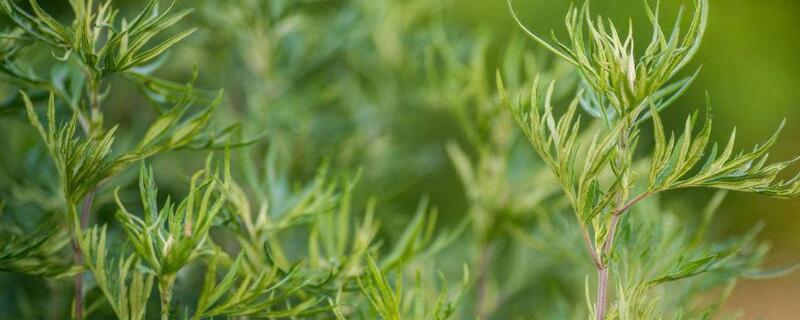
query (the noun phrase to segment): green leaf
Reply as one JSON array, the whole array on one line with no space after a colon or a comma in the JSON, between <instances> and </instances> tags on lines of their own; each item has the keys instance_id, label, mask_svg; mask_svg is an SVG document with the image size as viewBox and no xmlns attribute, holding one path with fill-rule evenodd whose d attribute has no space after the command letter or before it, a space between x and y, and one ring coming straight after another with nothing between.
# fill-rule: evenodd
<instances>
[{"instance_id":1,"label":"green leaf","mask_svg":"<svg viewBox=\"0 0 800 320\"><path fill-rule=\"evenodd\" d=\"M156 192L152 171L146 169L143 164L140 173L140 189L145 215L143 220L129 212L122 203L117 189L115 196L119 209L116 216L122 225L136 253L144 261L159 275L173 275L193 260L203 254L208 245L208 233L216 216L220 213L225 203L225 195L218 190L216 179L209 177L199 183L203 172L196 173L192 179L188 196L176 206L168 199L159 211L156 206Z\"/></svg>"},{"instance_id":2,"label":"green leaf","mask_svg":"<svg viewBox=\"0 0 800 320\"><path fill-rule=\"evenodd\" d=\"M145 274L137 268L138 260L134 254L126 258L120 258L116 266L111 259L111 266L107 265L107 245L106 226L95 227L81 233L79 239L86 266L94 277L98 286L117 317L121 319L145 319L148 301L153 287L154 278L153 274Z\"/></svg>"},{"instance_id":3,"label":"green leaf","mask_svg":"<svg viewBox=\"0 0 800 320\"><path fill-rule=\"evenodd\" d=\"M31 123L40 133L54 161L58 171L64 193L71 204L78 203L87 194L105 180L122 170L126 162L110 158L111 148L116 135L116 127L94 136L83 138L77 137L78 118L76 114L63 126L56 130L55 107L55 97L51 93L48 105L48 122L46 130L40 121L34 109L33 104L25 93L21 93L26 106L29 119Z\"/></svg>"},{"instance_id":4,"label":"green leaf","mask_svg":"<svg viewBox=\"0 0 800 320\"><path fill-rule=\"evenodd\" d=\"M49 277L60 277L77 272L77 268L72 268L69 263L60 259L54 254L67 245L68 237L52 218L44 222L35 230L27 234L10 230L0 229L0 271L12 272ZM0 209L2 209L2 203L0 203Z\"/></svg>"}]
</instances>

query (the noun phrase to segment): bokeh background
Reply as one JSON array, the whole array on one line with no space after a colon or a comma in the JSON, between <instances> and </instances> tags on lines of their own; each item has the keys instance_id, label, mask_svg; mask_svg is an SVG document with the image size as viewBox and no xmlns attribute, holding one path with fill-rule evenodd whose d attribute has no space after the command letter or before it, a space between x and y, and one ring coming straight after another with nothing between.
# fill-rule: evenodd
<instances>
[{"instance_id":1,"label":"bokeh background","mask_svg":"<svg viewBox=\"0 0 800 320\"><path fill-rule=\"evenodd\" d=\"M419 5L404 5L406 1L375 1L375 16L362 16L358 10L347 11L348 1L324 0L306 1L306 20L276 22L268 19L256 19L239 10L265 2L272 7L290 6L291 1L265 0L180 0L178 7L197 9L184 24L200 28L165 61L159 74L178 81L188 79L195 64L201 69L199 87L212 89L221 88L226 91L226 105L220 111L222 119L242 121L247 131L287 137L273 140L270 148L286 150L285 165L295 176L309 177L324 159L346 169L364 168L366 192L376 193L386 212L382 218L388 226L406 221L402 213L412 213L422 196L428 196L443 217L444 226L454 225L466 215L467 206L461 185L443 147L449 141L464 141L457 122L443 110L428 106L435 103L416 97L423 70L404 67L417 56L405 56L407 52L419 53L431 39L424 35L407 39L394 39L420 22L441 24L445 33L456 39L487 40L486 80L489 84L509 42L522 40L522 48L552 65L551 57L522 36L511 19L504 0L456 0ZM772 155L779 160L800 153L800 39L800 2L791 0L711 0L710 23L705 42L691 67L703 67L699 77L688 93L666 113L666 120L678 124L685 114L704 105L706 92L711 98L717 139L725 139L734 127L738 128L739 147L756 144L771 134L784 117L787 125ZM779 267L800 259L800 200L776 200L754 195L731 194L721 209L713 227L720 235L741 233L762 220L766 226L760 238L771 243L773 249L765 265ZM726 308L744 311L745 319L800 319L800 272L778 279L740 282ZM569 0L517 0L514 4L521 18L531 29L546 34L551 28L560 35ZM135 131L137 120L153 117L137 90L120 84L106 104L123 106L111 112L113 120ZM595 11L623 24L631 16L636 34L648 34L643 8L638 0L593 0ZM183 178L202 162L203 155L179 154L154 160L162 173ZM694 190L669 195L664 199L668 206L672 198L689 215L712 195L708 192ZM69 17L63 0L40 0L48 10ZM662 0L666 22L684 1ZM114 0L130 13L142 5L139 0ZM271 42L283 32L303 34L295 41ZM30 133L19 113L14 124L22 135ZM464 88L454 87L448 94L459 95ZM180 190L183 180L178 180L173 190ZM390 172L375 177L371 172Z\"/></svg>"}]
</instances>

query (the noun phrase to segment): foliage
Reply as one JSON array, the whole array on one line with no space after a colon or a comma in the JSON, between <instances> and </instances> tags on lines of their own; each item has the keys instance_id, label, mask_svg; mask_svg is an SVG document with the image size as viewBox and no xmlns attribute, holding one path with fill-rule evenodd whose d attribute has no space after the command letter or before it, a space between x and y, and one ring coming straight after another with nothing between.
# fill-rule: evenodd
<instances>
[{"instance_id":1,"label":"foliage","mask_svg":"<svg viewBox=\"0 0 800 320\"><path fill-rule=\"evenodd\" d=\"M667 107L678 104L700 74L683 75L700 46L708 24L708 0L697 0L686 24L681 13L671 34L662 29L659 5L644 5L653 32L649 44L636 51L632 24L625 35L609 20L592 15L589 4L570 8L566 18L567 40L548 42L527 29L508 2L511 18L534 42L464 26L453 17L453 4L445 1L339 0L306 1L196 0L174 3L76 0L58 4L0 0L8 28L0 37L0 90L8 96L0 105L0 132L6 137L0 167L0 281L20 283L0 290L0 318L138 319L583 319L691 319L723 316L722 305L739 278L782 274L794 268L765 272L760 266L769 248L758 241L759 224L743 235L720 240L715 234L716 214L728 191L749 192L790 199L800 193L800 178L783 178L792 161L768 162L768 151L777 144L777 134L751 150L737 153L735 130L723 147L712 143L711 110L689 115L679 136L668 132ZM702 210L671 195L687 188L719 189ZM555 57L534 51L541 46ZM596 272L597 286L588 284Z\"/></svg>"},{"instance_id":2,"label":"foliage","mask_svg":"<svg viewBox=\"0 0 800 320\"><path fill-rule=\"evenodd\" d=\"M689 28L682 35L680 15L672 34L667 38L659 25L659 10L646 9L653 27L653 37L643 53L635 58L632 26L623 41L612 22L607 23L601 18L593 19L587 3L581 9L571 8L566 21L571 47L557 41L554 47L529 31L517 20L530 37L577 68L587 92L579 91L562 116L555 116L553 108L553 82L549 85L544 95L540 94L539 81L534 81L529 100L512 103L503 92L505 103L535 149L555 175L579 222L588 249L598 273L597 296L592 308L597 319L614 318L656 318L660 313L655 302L645 298L648 289L672 281L725 269L734 274L745 275L749 269L733 267L741 262L734 258L751 245L752 235L732 243L698 251L696 243L681 245L681 235L662 230L667 244L679 246L677 250L667 249L654 251L682 253L671 261L661 254L668 271L652 280L640 277L629 285L621 281L616 303L608 307L609 267L630 268L633 263L620 257L630 253L614 246L621 226L625 229L629 210L641 201L669 190L697 187L759 193L782 197L796 196L800 191L797 178L782 181L778 175L795 160L767 164L768 150L776 141L777 133L762 145L754 147L752 152L733 155L735 131L720 154L716 145L707 151L711 133L711 121L709 113L699 133L695 136L696 113L688 117L682 135L676 139L673 133L668 140L659 113L682 93L693 77L667 84L692 58L700 44L707 24L708 1L697 0ZM641 133L641 123L652 117L654 143L647 172L635 159ZM579 104L603 124L591 129L591 139L584 135L578 110ZM647 237L655 232L642 227L628 231L632 237ZM637 184L638 177L647 177L646 185ZM498 86L501 92L505 90L498 72ZM650 260L640 254L633 260ZM656 242L643 239L637 245ZM758 262L758 254L746 258ZM649 253L654 247L644 247Z\"/></svg>"},{"instance_id":3,"label":"foliage","mask_svg":"<svg viewBox=\"0 0 800 320\"><path fill-rule=\"evenodd\" d=\"M49 277L60 276L73 272L68 263L59 259L57 254L67 243L67 238L58 225L50 221L42 223L41 227L30 234L25 234L17 230L6 230L9 228L3 228L3 243L0 247L0 270L8 272L15 272Z\"/></svg>"}]
</instances>

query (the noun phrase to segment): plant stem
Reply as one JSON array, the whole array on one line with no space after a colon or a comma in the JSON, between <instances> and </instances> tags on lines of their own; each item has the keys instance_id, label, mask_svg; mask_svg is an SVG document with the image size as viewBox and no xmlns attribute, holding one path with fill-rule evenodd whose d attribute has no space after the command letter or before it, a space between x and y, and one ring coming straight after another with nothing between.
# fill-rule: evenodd
<instances>
[{"instance_id":1,"label":"plant stem","mask_svg":"<svg viewBox=\"0 0 800 320\"><path fill-rule=\"evenodd\" d=\"M603 320L607 311L608 290L609 267L607 262L602 262L598 270L597 300L597 320ZM612 214L611 222L609 228L608 235L603 244L602 251L604 256L610 253L613 246L614 237L621 218L621 213L616 213Z\"/></svg>"},{"instance_id":2,"label":"plant stem","mask_svg":"<svg viewBox=\"0 0 800 320\"><path fill-rule=\"evenodd\" d=\"M598 276L597 283L596 320L604 320L607 312L608 304L609 261L603 259L611 253L616 232L622 214L639 201L647 197L647 192L626 203L627 191L623 189L618 195L616 207L611 213L611 219L606 237L601 248L599 257L600 263L596 268ZM617 164L620 168L625 167L625 163L627 154L630 122L628 123L619 138L618 145L618 151ZM628 171L620 172L622 181L622 187L627 189L628 183Z\"/></svg>"},{"instance_id":3,"label":"plant stem","mask_svg":"<svg viewBox=\"0 0 800 320\"><path fill-rule=\"evenodd\" d=\"M608 235L603 244L602 251L604 256L610 253L612 249L616 231L621 220L621 216L634 205L652 194L651 192L644 192L628 202L623 204L613 212L609 228ZM607 311L609 269L608 264L601 261L597 266L598 275L597 310L597 320L603 320Z\"/></svg>"},{"instance_id":4,"label":"plant stem","mask_svg":"<svg viewBox=\"0 0 800 320\"><path fill-rule=\"evenodd\" d=\"M621 215L625 213L626 211L639 202L643 200L654 193L653 191L647 191L649 192L644 192L628 202L614 211L614 215Z\"/></svg>"},{"instance_id":5,"label":"plant stem","mask_svg":"<svg viewBox=\"0 0 800 320\"><path fill-rule=\"evenodd\" d=\"M75 294L75 319L82 320L84 317L83 292L83 272L78 272L75 276L74 282ZM97 189L95 188L86 195L83 199L79 218L79 226L78 230L83 230L87 228L92 205ZM90 110L90 117L99 112L100 102L100 81L95 80L90 82L87 92L89 96ZM83 255L77 238L79 234L73 234L72 239L73 259L76 266L83 267ZM91 138L92 134L92 123L87 124L82 121L81 126L87 138ZM76 110L80 114L80 110ZM82 115L78 118L83 118Z\"/></svg>"},{"instance_id":6,"label":"plant stem","mask_svg":"<svg viewBox=\"0 0 800 320\"><path fill-rule=\"evenodd\" d=\"M486 305L486 295L488 287L488 272L493 254L493 247L490 245L486 245L481 248L478 259L477 282L477 288L475 306L477 310L476 314L478 319L488 319L492 312L491 308Z\"/></svg>"},{"instance_id":7,"label":"plant stem","mask_svg":"<svg viewBox=\"0 0 800 320\"><path fill-rule=\"evenodd\" d=\"M175 274L162 275L164 276L159 277L159 290L161 302L161 320L169 320L170 316L170 309L172 294L173 287L175 282Z\"/></svg>"},{"instance_id":8,"label":"plant stem","mask_svg":"<svg viewBox=\"0 0 800 320\"><path fill-rule=\"evenodd\" d=\"M591 242L590 236L585 226L581 224L581 232L583 236L584 243L596 268L602 268L602 262L598 256Z\"/></svg>"},{"instance_id":9,"label":"plant stem","mask_svg":"<svg viewBox=\"0 0 800 320\"><path fill-rule=\"evenodd\" d=\"M609 269L608 266L603 266L598 269L597 301L596 320L604 320L607 312L608 288Z\"/></svg>"},{"instance_id":10,"label":"plant stem","mask_svg":"<svg viewBox=\"0 0 800 320\"><path fill-rule=\"evenodd\" d=\"M84 318L83 301L83 274L79 272L74 278L75 300L74 310L76 319L81 320ZM79 227L81 231L86 228L88 224L88 220L95 194L94 189L84 198L81 207L79 221ZM74 234L72 238L73 258L75 266L83 266L83 255L77 237L78 235Z\"/></svg>"}]
</instances>

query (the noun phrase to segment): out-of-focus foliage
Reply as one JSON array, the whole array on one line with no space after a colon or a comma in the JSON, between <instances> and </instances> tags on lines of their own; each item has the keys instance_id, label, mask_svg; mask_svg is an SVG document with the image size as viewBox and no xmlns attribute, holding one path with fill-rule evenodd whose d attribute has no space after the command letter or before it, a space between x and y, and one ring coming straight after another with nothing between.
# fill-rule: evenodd
<instances>
[{"instance_id":1,"label":"out-of-focus foliage","mask_svg":"<svg viewBox=\"0 0 800 320\"><path fill-rule=\"evenodd\" d=\"M672 119L660 113L677 108L703 73L684 74L709 23L705 0L689 14L691 22L667 36L657 5L645 8L654 35L650 45L637 50L641 38L622 37L610 22L590 16L588 4L568 11L566 42L542 47L536 32L506 32L526 20L503 11L504 27L474 26L463 18L465 8L486 6L455 1L389 0L260 0L110 1L74 0L59 2L0 0L6 30L0 38L0 93L0 131L4 136L0 158L0 318L177 319L584 319L596 312L594 274L598 263L610 272L608 319L693 318L716 317L739 277L758 275L767 247L756 240L759 229L720 242L713 228L724 192L707 201L705 209L692 203L659 201L658 193L689 187L707 187L788 197L796 193L797 183L778 174L790 163L765 164L766 155L775 138L751 152L734 154L734 137L720 152L712 145L709 116L699 134L694 133L698 115L691 115L680 138L668 137ZM608 230L616 200L638 194L614 230ZM620 149L616 133L628 130L626 148ZM616 238L612 250L600 250L608 238ZM555 107L573 100L569 110ZM538 85L558 81L548 90ZM598 250L586 255L587 243Z\"/></svg>"}]
</instances>

